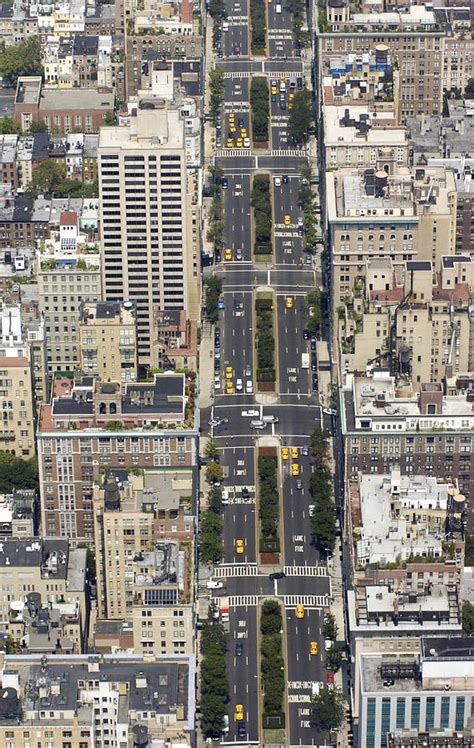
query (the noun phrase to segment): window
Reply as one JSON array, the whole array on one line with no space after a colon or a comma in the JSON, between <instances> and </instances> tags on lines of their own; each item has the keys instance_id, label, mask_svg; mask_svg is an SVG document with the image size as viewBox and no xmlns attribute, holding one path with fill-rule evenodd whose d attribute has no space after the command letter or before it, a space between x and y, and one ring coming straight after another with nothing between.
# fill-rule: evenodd
<instances>
[{"instance_id":1,"label":"window","mask_svg":"<svg viewBox=\"0 0 474 748\"><path fill-rule=\"evenodd\" d=\"M366 748L375 748L375 722L376 706L376 702L375 698L369 698L367 701L367 727L366 744Z\"/></svg>"},{"instance_id":2,"label":"window","mask_svg":"<svg viewBox=\"0 0 474 748\"><path fill-rule=\"evenodd\" d=\"M428 730L434 728L434 721L435 701L435 697L428 697L426 704L426 714L425 729Z\"/></svg>"},{"instance_id":3,"label":"window","mask_svg":"<svg viewBox=\"0 0 474 748\"><path fill-rule=\"evenodd\" d=\"M413 697L411 705L411 728L419 729L420 705L420 697Z\"/></svg>"},{"instance_id":4,"label":"window","mask_svg":"<svg viewBox=\"0 0 474 748\"><path fill-rule=\"evenodd\" d=\"M449 726L450 702L450 697L443 696L441 702L441 713L440 724L441 728Z\"/></svg>"},{"instance_id":5,"label":"window","mask_svg":"<svg viewBox=\"0 0 474 748\"><path fill-rule=\"evenodd\" d=\"M396 729L403 729L405 726L405 711L406 703L405 698L401 697L402 698L397 698L396 717Z\"/></svg>"},{"instance_id":6,"label":"window","mask_svg":"<svg viewBox=\"0 0 474 748\"><path fill-rule=\"evenodd\" d=\"M383 737L390 731L390 722L391 702L390 698L382 698L382 712L381 731Z\"/></svg>"},{"instance_id":7,"label":"window","mask_svg":"<svg viewBox=\"0 0 474 748\"><path fill-rule=\"evenodd\" d=\"M463 729L464 723L465 700L464 696L457 696L456 699L456 706L455 725L455 729L459 730Z\"/></svg>"}]
</instances>

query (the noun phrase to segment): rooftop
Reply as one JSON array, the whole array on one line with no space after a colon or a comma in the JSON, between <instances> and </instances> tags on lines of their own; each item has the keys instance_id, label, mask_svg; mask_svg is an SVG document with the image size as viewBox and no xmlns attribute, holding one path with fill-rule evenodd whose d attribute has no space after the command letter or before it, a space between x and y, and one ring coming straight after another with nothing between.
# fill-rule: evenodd
<instances>
[{"instance_id":1,"label":"rooftop","mask_svg":"<svg viewBox=\"0 0 474 748\"><path fill-rule=\"evenodd\" d=\"M45 710L65 713L65 722L75 714L80 724L89 725L94 722L92 694L99 688L103 694L115 691L117 698L117 707L123 709L124 721L129 724L130 732L138 721L146 725L146 720L140 719L143 712L153 711L158 715L173 715L176 720L175 729L194 730L194 658L190 655L163 656L91 655L77 656L60 655L46 656L22 655L5 657L1 678L2 682L0 715L3 724L25 720L30 726L35 722L47 722L40 714Z\"/></svg>"},{"instance_id":2,"label":"rooftop","mask_svg":"<svg viewBox=\"0 0 474 748\"><path fill-rule=\"evenodd\" d=\"M102 110L106 112L114 109L114 99L115 95L113 91L100 91L97 89L77 88L79 89L61 89L43 89L41 97L40 107L42 111L58 111L67 109L78 110Z\"/></svg>"},{"instance_id":3,"label":"rooftop","mask_svg":"<svg viewBox=\"0 0 474 748\"><path fill-rule=\"evenodd\" d=\"M105 324L109 324L134 325L135 321L134 304L130 302L98 301L100 302L84 302L82 308L82 313L81 322L86 325Z\"/></svg>"}]
</instances>

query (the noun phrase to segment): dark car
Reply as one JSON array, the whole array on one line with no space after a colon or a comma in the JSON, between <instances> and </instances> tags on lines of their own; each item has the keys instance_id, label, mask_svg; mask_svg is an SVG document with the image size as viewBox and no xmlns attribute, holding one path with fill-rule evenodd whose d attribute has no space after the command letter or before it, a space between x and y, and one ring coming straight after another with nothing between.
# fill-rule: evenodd
<instances>
[{"instance_id":1,"label":"dark car","mask_svg":"<svg viewBox=\"0 0 474 748\"><path fill-rule=\"evenodd\" d=\"M286 577L286 574L283 572L274 572L269 575L269 579L273 581L274 580L278 580Z\"/></svg>"},{"instance_id":2,"label":"dark car","mask_svg":"<svg viewBox=\"0 0 474 748\"><path fill-rule=\"evenodd\" d=\"M238 118L238 120L237 120L239 128L243 128L245 126L245 122L243 118Z\"/></svg>"},{"instance_id":3,"label":"dark car","mask_svg":"<svg viewBox=\"0 0 474 748\"><path fill-rule=\"evenodd\" d=\"M222 178L221 183L221 185L223 189L227 189L228 187L228 179L226 178Z\"/></svg>"},{"instance_id":4,"label":"dark car","mask_svg":"<svg viewBox=\"0 0 474 748\"><path fill-rule=\"evenodd\" d=\"M271 101L272 103L276 103L277 99L276 95L272 95L271 97Z\"/></svg>"},{"instance_id":5,"label":"dark car","mask_svg":"<svg viewBox=\"0 0 474 748\"><path fill-rule=\"evenodd\" d=\"M235 648L235 654L238 658L239 657L243 655L243 645L240 643L238 643Z\"/></svg>"},{"instance_id":6,"label":"dark car","mask_svg":"<svg viewBox=\"0 0 474 748\"><path fill-rule=\"evenodd\" d=\"M312 337L314 338L311 338L311 344L310 342L311 351L316 351L316 338Z\"/></svg>"},{"instance_id":7,"label":"dark car","mask_svg":"<svg viewBox=\"0 0 474 748\"><path fill-rule=\"evenodd\" d=\"M215 338L216 340L220 338L221 332L219 327L216 327L214 331Z\"/></svg>"},{"instance_id":8,"label":"dark car","mask_svg":"<svg viewBox=\"0 0 474 748\"><path fill-rule=\"evenodd\" d=\"M238 310L242 309L242 303L239 299L235 299L234 302L234 307L237 311Z\"/></svg>"},{"instance_id":9,"label":"dark car","mask_svg":"<svg viewBox=\"0 0 474 748\"><path fill-rule=\"evenodd\" d=\"M250 499L250 493L248 489L249 488L244 487L242 490L242 499L246 500Z\"/></svg>"},{"instance_id":10,"label":"dark car","mask_svg":"<svg viewBox=\"0 0 474 748\"><path fill-rule=\"evenodd\" d=\"M241 50L241 46L240 43L235 43L234 46L234 53L236 54L240 54Z\"/></svg>"},{"instance_id":11,"label":"dark car","mask_svg":"<svg viewBox=\"0 0 474 748\"><path fill-rule=\"evenodd\" d=\"M288 175L282 175L282 180L283 184L288 184L289 178L288 180Z\"/></svg>"},{"instance_id":12,"label":"dark car","mask_svg":"<svg viewBox=\"0 0 474 748\"><path fill-rule=\"evenodd\" d=\"M302 77L298 77L297 80L297 86L298 88L302 88L303 84Z\"/></svg>"},{"instance_id":13,"label":"dark car","mask_svg":"<svg viewBox=\"0 0 474 748\"><path fill-rule=\"evenodd\" d=\"M316 358L314 355L311 359L311 370L312 372L316 372L317 370L317 363Z\"/></svg>"},{"instance_id":14,"label":"dark car","mask_svg":"<svg viewBox=\"0 0 474 748\"><path fill-rule=\"evenodd\" d=\"M304 340L308 340L310 336L309 330L305 329L304 328L303 333Z\"/></svg>"},{"instance_id":15,"label":"dark car","mask_svg":"<svg viewBox=\"0 0 474 748\"><path fill-rule=\"evenodd\" d=\"M313 374L312 379L312 387L313 391L317 391L318 387L318 378L317 374Z\"/></svg>"},{"instance_id":16,"label":"dark car","mask_svg":"<svg viewBox=\"0 0 474 748\"><path fill-rule=\"evenodd\" d=\"M237 736L240 738L246 738L247 732L246 728L245 723L241 722L238 725L237 732Z\"/></svg>"},{"instance_id":17,"label":"dark car","mask_svg":"<svg viewBox=\"0 0 474 748\"><path fill-rule=\"evenodd\" d=\"M297 479L296 483L296 487L298 490L302 490L303 486L302 480L301 479Z\"/></svg>"},{"instance_id":18,"label":"dark car","mask_svg":"<svg viewBox=\"0 0 474 748\"><path fill-rule=\"evenodd\" d=\"M286 110L286 102L285 100L281 100L280 103L280 109L282 110Z\"/></svg>"},{"instance_id":19,"label":"dark car","mask_svg":"<svg viewBox=\"0 0 474 748\"><path fill-rule=\"evenodd\" d=\"M216 373L220 372L220 368L221 368L220 364L220 360L215 360L214 363L214 370Z\"/></svg>"}]
</instances>

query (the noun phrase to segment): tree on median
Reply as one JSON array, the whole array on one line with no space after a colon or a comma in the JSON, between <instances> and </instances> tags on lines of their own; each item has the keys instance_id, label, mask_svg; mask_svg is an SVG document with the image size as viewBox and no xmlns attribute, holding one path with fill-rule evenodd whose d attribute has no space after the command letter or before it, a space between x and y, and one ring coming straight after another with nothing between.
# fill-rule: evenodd
<instances>
[{"instance_id":1,"label":"tree on median","mask_svg":"<svg viewBox=\"0 0 474 748\"><path fill-rule=\"evenodd\" d=\"M308 130L313 119L312 102L311 92L305 87L295 94L293 101L293 107L290 112L288 120L288 130L290 137L294 138L295 142L299 144L306 142L308 135Z\"/></svg>"}]
</instances>

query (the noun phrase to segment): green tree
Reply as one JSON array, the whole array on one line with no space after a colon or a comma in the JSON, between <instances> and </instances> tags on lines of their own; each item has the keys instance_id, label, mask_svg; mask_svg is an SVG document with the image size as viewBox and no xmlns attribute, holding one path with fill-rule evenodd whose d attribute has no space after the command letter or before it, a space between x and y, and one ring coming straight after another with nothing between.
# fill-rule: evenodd
<instances>
[{"instance_id":1,"label":"green tree","mask_svg":"<svg viewBox=\"0 0 474 748\"><path fill-rule=\"evenodd\" d=\"M343 649L339 644L333 643L327 653L327 662L329 666L334 672L338 671L341 665L343 657Z\"/></svg>"},{"instance_id":2,"label":"green tree","mask_svg":"<svg viewBox=\"0 0 474 748\"><path fill-rule=\"evenodd\" d=\"M329 639L333 641L337 639L338 634L338 630L336 620L334 615L330 612L325 614L322 632L325 639Z\"/></svg>"},{"instance_id":3,"label":"green tree","mask_svg":"<svg viewBox=\"0 0 474 748\"><path fill-rule=\"evenodd\" d=\"M215 125L220 112L224 91L224 71L220 68L214 68L209 73L210 108L210 115Z\"/></svg>"},{"instance_id":4,"label":"green tree","mask_svg":"<svg viewBox=\"0 0 474 748\"><path fill-rule=\"evenodd\" d=\"M34 196L41 194L52 194L66 178L67 173L65 164L55 159L46 159L40 163L34 168L31 181L28 186L28 191Z\"/></svg>"},{"instance_id":5,"label":"green tree","mask_svg":"<svg viewBox=\"0 0 474 748\"><path fill-rule=\"evenodd\" d=\"M299 144L306 142L308 135L308 130L313 119L312 98L311 93L306 86L295 94L293 101L293 107L290 112L288 120L288 131L290 136Z\"/></svg>"},{"instance_id":6,"label":"green tree","mask_svg":"<svg viewBox=\"0 0 474 748\"><path fill-rule=\"evenodd\" d=\"M252 123L252 130L253 140L257 142L266 142L269 138L269 90L267 78L259 77L253 77L251 81L250 94L250 99Z\"/></svg>"},{"instance_id":7,"label":"green tree","mask_svg":"<svg viewBox=\"0 0 474 748\"><path fill-rule=\"evenodd\" d=\"M215 440L211 438L209 440L208 438L204 451L205 455L212 458L216 456L218 451L217 444Z\"/></svg>"},{"instance_id":8,"label":"green tree","mask_svg":"<svg viewBox=\"0 0 474 748\"><path fill-rule=\"evenodd\" d=\"M223 476L223 471L221 465L213 461L210 461L206 466L206 478L207 482L211 484L217 482L221 481Z\"/></svg>"},{"instance_id":9,"label":"green tree","mask_svg":"<svg viewBox=\"0 0 474 748\"><path fill-rule=\"evenodd\" d=\"M103 120L103 126L113 126L117 124L115 113L110 111L105 113Z\"/></svg>"},{"instance_id":10,"label":"green tree","mask_svg":"<svg viewBox=\"0 0 474 748\"><path fill-rule=\"evenodd\" d=\"M311 723L317 729L329 731L339 728L343 723L345 712L345 701L341 690L336 688L325 685L319 691L319 693L313 697L311 709Z\"/></svg>"},{"instance_id":11,"label":"green tree","mask_svg":"<svg viewBox=\"0 0 474 748\"><path fill-rule=\"evenodd\" d=\"M213 324L218 320L218 302L222 288L222 281L216 276L211 276L206 282L206 299L205 308L206 314L210 322Z\"/></svg>"},{"instance_id":12,"label":"green tree","mask_svg":"<svg viewBox=\"0 0 474 748\"><path fill-rule=\"evenodd\" d=\"M39 481L38 466L36 458L32 458L28 460L24 460L8 453L0 452L0 493L11 493L15 488L20 489L39 489Z\"/></svg>"},{"instance_id":13,"label":"green tree","mask_svg":"<svg viewBox=\"0 0 474 748\"><path fill-rule=\"evenodd\" d=\"M223 520L221 516L212 511L207 511L202 514L201 519L199 538L199 548L201 560L205 563L214 563L222 557L223 544L222 546L222 534Z\"/></svg>"},{"instance_id":14,"label":"green tree","mask_svg":"<svg viewBox=\"0 0 474 748\"><path fill-rule=\"evenodd\" d=\"M467 83L464 93L464 97L469 100L474 99L474 78L470 78Z\"/></svg>"},{"instance_id":15,"label":"green tree","mask_svg":"<svg viewBox=\"0 0 474 748\"><path fill-rule=\"evenodd\" d=\"M47 133L48 133L48 128L46 124L43 120L41 120L36 122L32 122L29 129L30 134Z\"/></svg>"},{"instance_id":16,"label":"green tree","mask_svg":"<svg viewBox=\"0 0 474 748\"><path fill-rule=\"evenodd\" d=\"M13 118L7 116L2 119L0 123L0 133L5 135L10 134L21 134L21 129L20 125L13 120Z\"/></svg>"},{"instance_id":17,"label":"green tree","mask_svg":"<svg viewBox=\"0 0 474 748\"><path fill-rule=\"evenodd\" d=\"M474 606L470 602L466 600L463 604L462 611L462 627L463 633L467 636L474 636Z\"/></svg>"},{"instance_id":18,"label":"green tree","mask_svg":"<svg viewBox=\"0 0 474 748\"><path fill-rule=\"evenodd\" d=\"M219 486L214 486L209 490L208 497L208 506L209 510L214 512L218 514L222 511L223 506L222 499L222 490Z\"/></svg>"},{"instance_id":19,"label":"green tree","mask_svg":"<svg viewBox=\"0 0 474 748\"><path fill-rule=\"evenodd\" d=\"M0 77L15 85L19 76L27 76L42 75L43 70L41 62L41 57L42 53L40 40L38 36L31 36L26 39L17 45L7 47L3 41L0 45Z\"/></svg>"}]
</instances>

